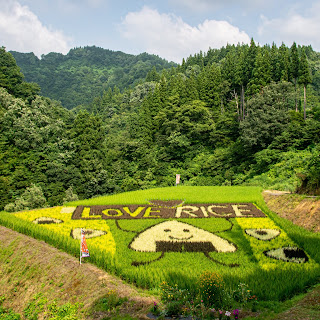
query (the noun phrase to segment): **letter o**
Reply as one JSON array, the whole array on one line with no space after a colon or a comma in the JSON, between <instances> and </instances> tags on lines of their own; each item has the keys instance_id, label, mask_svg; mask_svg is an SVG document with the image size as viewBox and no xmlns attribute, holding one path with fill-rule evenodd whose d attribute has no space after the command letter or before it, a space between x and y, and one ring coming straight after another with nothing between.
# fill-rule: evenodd
<instances>
[{"instance_id":1,"label":"letter o","mask_svg":"<svg viewBox=\"0 0 320 320\"><path fill-rule=\"evenodd\" d=\"M120 209L108 208L110 209L103 210L102 213L107 216L112 217L118 217L123 215L122 211ZM115 211L117 213L115 214L108 213L111 211Z\"/></svg>"}]
</instances>

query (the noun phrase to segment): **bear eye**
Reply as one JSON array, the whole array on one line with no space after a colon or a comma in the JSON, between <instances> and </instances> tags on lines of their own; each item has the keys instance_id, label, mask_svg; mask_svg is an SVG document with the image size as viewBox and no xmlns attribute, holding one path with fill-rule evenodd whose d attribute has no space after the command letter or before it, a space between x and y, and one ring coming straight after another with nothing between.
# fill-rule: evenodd
<instances>
[{"instance_id":1,"label":"bear eye","mask_svg":"<svg viewBox=\"0 0 320 320\"><path fill-rule=\"evenodd\" d=\"M83 231L86 237L86 239L98 237L102 236L106 234L107 234L107 232L102 230L90 229L83 229ZM81 228L74 228L76 229L72 229L70 234L72 238L77 239L81 239Z\"/></svg>"},{"instance_id":2,"label":"bear eye","mask_svg":"<svg viewBox=\"0 0 320 320\"><path fill-rule=\"evenodd\" d=\"M168 229L164 229L164 232L170 232L172 230Z\"/></svg>"},{"instance_id":3,"label":"bear eye","mask_svg":"<svg viewBox=\"0 0 320 320\"><path fill-rule=\"evenodd\" d=\"M247 234L259 240L269 241L279 236L280 234L280 230L276 229L247 229L245 230L246 234Z\"/></svg>"},{"instance_id":4,"label":"bear eye","mask_svg":"<svg viewBox=\"0 0 320 320\"><path fill-rule=\"evenodd\" d=\"M32 222L34 223L37 224L56 224L63 223L63 221L62 220L49 217L40 217L36 219Z\"/></svg>"},{"instance_id":5,"label":"bear eye","mask_svg":"<svg viewBox=\"0 0 320 320\"><path fill-rule=\"evenodd\" d=\"M182 231L186 232L190 232L190 230L189 229L185 229Z\"/></svg>"},{"instance_id":6,"label":"bear eye","mask_svg":"<svg viewBox=\"0 0 320 320\"><path fill-rule=\"evenodd\" d=\"M282 260L287 262L304 263L308 261L308 258L306 254L302 249L295 247L283 247L281 248L275 249L264 252L265 255L271 258Z\"/></svg>"}]
</instances>

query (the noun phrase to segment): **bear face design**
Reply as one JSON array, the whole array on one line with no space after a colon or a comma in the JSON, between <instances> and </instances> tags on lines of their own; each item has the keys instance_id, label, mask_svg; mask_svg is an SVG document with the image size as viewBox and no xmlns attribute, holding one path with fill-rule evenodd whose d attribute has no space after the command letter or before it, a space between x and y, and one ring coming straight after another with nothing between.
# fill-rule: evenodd
<instances>
[{"instance_id":1,"label":"bear face design","mask_svg":"<svg viewBox=\"0 0 320 320\"><path fill-rule=\"evenodd\" d=\"M228 241L210 232L185 223L177 221L165 221L151 227L138 234L128 246L135 251L148 252L182 251L182 247L186 251L191 251L208 252L212 251L223 252L232 252L236 251L236 247Z\"/></svg>"}]
</instances>

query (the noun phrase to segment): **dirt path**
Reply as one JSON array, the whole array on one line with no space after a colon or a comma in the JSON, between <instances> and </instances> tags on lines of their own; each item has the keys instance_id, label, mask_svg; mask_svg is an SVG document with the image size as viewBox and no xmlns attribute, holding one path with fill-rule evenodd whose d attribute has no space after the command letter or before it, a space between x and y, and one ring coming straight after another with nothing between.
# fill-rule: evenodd
<instances>
[{"instance_id":1,"label":"dirt path","mask_svg":"<svg viewBox=\"0 0 320 320\"><path fill-rule=\"evenodd\" d=\"M80 302L84 304L82 311L88 310L95 301L105 295L112 290L116 292L119 297L126 297L130 300L126 304L127 312L141 319L146 319L145 315L148 309L156 299L152 297L145 292L127 284L118 278L107 273L88 263L79 264L79 260L45 243L0 226L0 294L5 296L4 306L12 308L15 312L22 313L25 307L37 293L42 293L47 297L49 301L57 300L58 304L73 303Z\"/></svg>"}]
</instances>

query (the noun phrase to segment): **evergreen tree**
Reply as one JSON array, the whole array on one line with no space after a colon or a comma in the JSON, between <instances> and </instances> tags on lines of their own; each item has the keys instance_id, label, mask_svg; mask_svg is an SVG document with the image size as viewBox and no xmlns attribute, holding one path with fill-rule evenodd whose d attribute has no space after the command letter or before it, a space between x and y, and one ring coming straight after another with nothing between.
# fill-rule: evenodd
<instances>
[{"instance_id":1,"label":"evergreen tree","mask_svg":"<svg viewBox=\"0 0 320 320\"><path fill-rule=\"evenodd\" d=\"M293 83L294 83L296 96L295 99L295 104L296 112L298 112L297 95L297 81L299 74L299 56L297 46L295 42L294 42L290 49L291 50L290 57L290 69L289 67L290 73L290 79L292 79Z\"/></svg>"},{"instance_id":2,"label":"evergreen tree","mask_svg":"<svg viewBox=\"0 0 320 320\"><path fill-rule=\"evenodd\" d=\"M280 76L280 80L283 81L289 81L290 65L290 58L288 48L282 42L282 44L279 48L279 64L280 70L279 68Z\"/></svg>"},{"instance_id":3,"label":"evergreen tree","mask_svg":"<svg viewBox=\"0 0 320 320\"><path fill-rule=\"evenodd\" d=\"M197 83L196 76L194 70L192 70L190 77L186 79L186 89L187 99L188 103L190 101L197 100L199 99L199 95L197 87Z\"/></svg>"},{"instance_id":4,"label":"evergreen tree","mask_svg":"<svg viewBox=\"0 0 320 320\"><path fill-rule=\"evenodd\" d=\"M154 82L159 82L160 78L160 76L157 72L156 67L154 66L151 71L149 71L146 77L145 81L147 82L156 81Z\"/></svg>"},{"instance_id":5,"label":"evergreen tree","mask_svg":"<svg viewBox=\"0 0 320 320\"><path fill-rule=\"evenodd\" d=\"M160 98L162 106L165 106L167 102L168 93L167 76L168 76L166 72L163 72L163 73L160 80L159 88Z\"/></svg>"},{"instance_id":6,"label":"evergreen tree","mask_svg":"<svg viewBox=\"0 0 320 320\"><path fill-rule=\"evenodd\" d=\"M75 118L72 129L70 131L70 138L73 140L74 144L73 164L80 170L81 176L81 183L76 188L76 192L82 197L90 197L88 186L104 168L105 158L105 133L102 124L101 117L92 115L85 111L81 111Z\"/></svg>"},{"instance_id":7,"label":"evergreen tree","mask_svg":"<svg viewBox=\"0 0 320 320\"><path fill-rule=\"evenodd\" d=\"M203 99L211 109L215 112L216 112L220 109L221 99L221 90L220 92L222 79L221 74L220 67L217 66L213 64L209 67L206 68L205 76L204 89L203 87L204 93Z\"/></svg>"},{"instance_id":8,"label":"evergreen tree","mask_svg":"<svg viewBox=\"0 0 320 320\"><path fill-rule=\"evenodd\" d=\"M252 37L250 44L250 47L249 47L247 52L246 52L244 64L244 85L247 85L250 81L253 75L253 71L255 66L256 60L256 56L258 52L258 48L255 43Z\"/></svg>"},{"instance_id":9,"label":"evergreen tree","mask_svg":"<svg viewBox=\"0 0 320 320\"><path fill-rule=\"evenodd\" d=\"M273 43L271 48L270 55L270 68L271 80L275 82L276 82L280 81L281 77L280 60L280 56L279 51L275 43Z\"/></svg>"},{"instance_id":10,"label":"evergreen tree","mask_svg":"<svg viewBox=\"0 0 320 320\"><path fill-rule=\"evenodd\" d=\"M304 87L304 120L306 120L306 88L309 83L311 83L311 76L309 67L307 59L307 57L304 50L302 50L299 67L299 83L303 85Z\"/></svg>"},{"instance_id":11,"label":"evergreen tree","mask_svg":"<svg viewBox=\"0 0 320 320\"><path fill-rule=\"evenodd\" d=\"M269 56L268 51L262 49L258 49L258 52L256 56L255 66L252 72L252 77L248 85L248 93L252 95L252 94L259 93L263 87L270 83L271 75L271 68Z\"/></svg>"}]
</instances>

